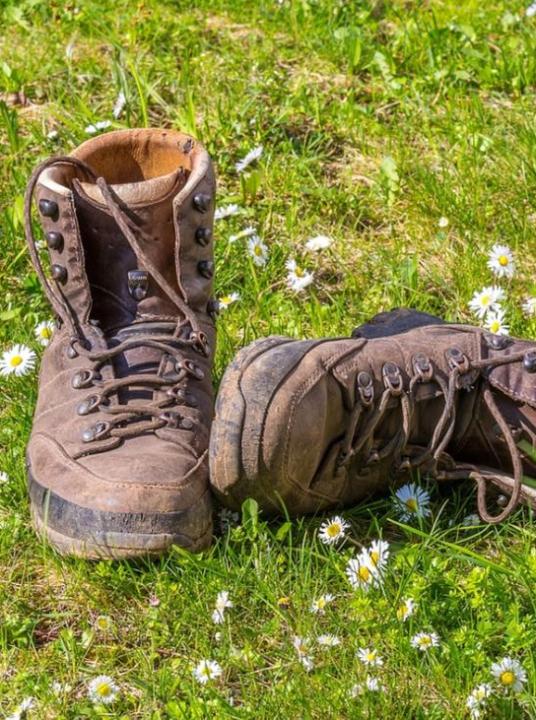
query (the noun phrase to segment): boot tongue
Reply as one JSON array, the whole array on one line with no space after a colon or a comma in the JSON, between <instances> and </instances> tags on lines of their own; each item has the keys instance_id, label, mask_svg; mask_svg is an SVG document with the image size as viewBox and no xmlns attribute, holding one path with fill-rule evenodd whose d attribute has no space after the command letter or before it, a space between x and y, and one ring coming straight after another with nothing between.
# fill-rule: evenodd
<instances>
[{"instance_id":1,"label":"boot tongue","mask_svg":"<svg viewBox=\"0 0 536 720\"><path fill-rule=\"evenodd\" d=\"M130 245L121 232L106 204L98 186L92 183L77 183L73 191L84 249L86 270L90 284L93 303L91 317L99 322L104 330L123 326L138 320L149 321L160 318L174 319L177 315L177 308L138 260ZM170 174L138 182L111 185L112 189L126 207L125 211L138 227L147 259L155 266L173 288L179 292L175 259L175 237L173 217L173 199L187 181L187 174L182 168Z\"/></svg>"}]
</instances>

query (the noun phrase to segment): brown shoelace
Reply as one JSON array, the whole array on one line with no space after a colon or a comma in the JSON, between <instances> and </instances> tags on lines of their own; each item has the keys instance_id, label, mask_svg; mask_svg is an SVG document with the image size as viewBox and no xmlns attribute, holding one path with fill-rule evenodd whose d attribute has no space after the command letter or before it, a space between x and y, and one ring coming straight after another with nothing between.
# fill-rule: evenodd
<instances>
[{"instance_id":1,"label":"brown shoelace","mask_svg":"<svg viewBox=\"0 0 536 720\"><path fill-rule=\"evenodd\" d=\"M153 431L164 426L192 430L195 423L189 418L167 409L177 404L196 405L195 398L183 388L185 378L203 379L203 372L193 361L183 358L183 350L189 348L206 357L209 353L207 337L200 327L197 318L183 299L167 281L146 255L137 234L144 240L143 232L128 215L127 209L104 179L97 176L87 164L75 158L64 156L49 159L38 166L31 175L25 195L25 234L32 262L54 311L58 318L68 326L71 336L69 349L72 354L86 357L92 366L90 370L80 370L72 380L75 388L95 388L99 391L88 397L78 405L77 410L81 416L97 410L106 413L109 418L86 429L81 437L84 443L113 438L111 443L83 450L79 455L106 450L119 444L123 438L134 437L143 432ZM32 226L31 209L36 185L41 174L47 167L69 164L82 171L95 182L101 191L106 206L136 256L139 266L148 271L154 281L176 306L178 311L178 320L172 332L159 334L139 333L114 346L101 350L93 350L59 284L54 285L49 281L40 259ZM120 378L114 377L103 379L99 369L126 351L142 346L160 350L163 354L158 369L153 373L130 374ZM166 391L166 397L160 401L135 404L110 403L110 398L126 387L137 387ZM173 371L166 370L170 360L173 364Z\"/></svg>"},{"instance_id":2,"label":"brown shoelace","mask_svg":"<svg viewBox=\"0 0 536 720\"><path fill-rule=\"evenodd\" d=\"M427 472L440 480L449 480L469 478L475 481L477 488L477 507L481 518L490 523L499 523L511 514L519 502L523 478L523 469L521 456L511 429L496 404L486 373L495 367L524 361L526 353L520 352L507 356L471 362L466 355L453 348L449 359L450 369L446 381L435 373L432 362L422 353L413 358L413 373L406 391L400 370L394 363L386 362L383 367L383 380L385 388L379 398L375 400L373 381L368 373L362 372L357 375L357 402L351 415L343 441L338 461L338 466L345 466L368 445L374 447L374 432L384 417L392 397L398 398L401 407L402 421L400 429L382 448L371 450L367 463L376 462L392 454L395 459L394 464L397 469L406 470L425 467ZM444 452L454 432L456 421L456 394L463 386L459 381L470 372L474 374L471 385L480 377L483 401L497 424L506 442L512 462L512 476L499 474L495 470L469 464L457 463ZM409 444L411 421L416 403L415 392L417 384L425 382L436 382L445 400L444 407L427 448L412 448ZM495 479L513 481L512 491L508 503L498 515L491 515L487 507L487 484ZM438 466L446 461L453 467L449 470L440 470Z\"/></svg>"}]
</instances>

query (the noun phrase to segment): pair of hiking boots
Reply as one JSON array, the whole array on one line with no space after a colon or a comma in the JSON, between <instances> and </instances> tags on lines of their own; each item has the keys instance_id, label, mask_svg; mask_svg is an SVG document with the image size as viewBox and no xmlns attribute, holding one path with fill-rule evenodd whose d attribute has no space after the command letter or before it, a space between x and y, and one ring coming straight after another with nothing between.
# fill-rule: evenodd
<instances>
[{"instance_id":1,"label":"pair of hiking boots","mask_svg":"<svg viewBox=\"0 0 536 720\"><path fill-rule=\"evenodd\" d=\"M479 512L484 520L498 523L522 500L536 504L536 489L528 476L536 477L536 465L531 456L536 430L536 343L493 335L479 328L449 324L423 313L404 310L381 314L346 338L297 341L286 337L269 337L244 348L227 369L219 391L214 422L211 374L218 303L212 296L215 179L209 155L195 138L170 130L139 129L108 133L85 142L69 156L48 159L33 172L26 194L26 232L32 260L59 324L43 356L38 400L26 458L33 524L60 552L87 557L125 557L163 552L175 543L196 552L208 546L212 538L212 491L225 506L237 509L247 497L255 498L266 513L308 513L351 505L404 479L414 469L443 480L471 477L477 482ZM51 262L45 269L32 230L31 211L35 197ZM490 482L510 498L495 516L487 509L486 492Z\"/></svg>"}]
</instances>

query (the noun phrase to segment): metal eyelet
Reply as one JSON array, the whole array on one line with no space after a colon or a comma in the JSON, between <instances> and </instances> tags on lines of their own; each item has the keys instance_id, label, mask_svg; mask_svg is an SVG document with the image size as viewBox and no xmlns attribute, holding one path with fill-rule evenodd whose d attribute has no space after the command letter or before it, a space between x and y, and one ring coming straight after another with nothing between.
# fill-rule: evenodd
<instances>
[{"instance_id":1,"label":"metal eyelet","mask_svg":"<svg viewBox=\"0 0 536 720\"><path fill-rule=\"evenodd\" d=\"M181 416L177 413L169 411L160 414L159 419L163 421L170 427L176 429L180 429L191 430L194 426L194 422L190 418Z\"/></svg>"},{"instance_id":2,"label":"metal eyelet","mask_svg":"<svg viewBox=\"0 0 536 720\"><path fill-rule=\"evenodd\" d=\"M59 215L59 208L58 203L52 200L42 198L38 204L40 213L45 217L48 217L53 219L57 219Z\"/></svg>"},{"instance_id":3,"label":"metal eyelet","mask_svg":"<svg viewBox=\"0 0 536 720\"><path fill-rule=\"evenodd\" d=\"M357 388L362 404L369 407L374 401L374 387L372 378L369 373L365 371L360 371L357 377Z\"/></svg>"},{"instance_id":4,"label":"metal eyelet","mask_svg":"<svg viewBox=\"0 0 536 720\"><path fill-rule=\"evenodd\" d=\"M403 388L403 383L401 371L399 367L395 363L387 362L382 366L382 376L385 387L395 396L402 394Z\"/></svg>"},{"instance_id":5,"label":"metal eyelet","mask_svg":"<svg viewBox=\"0 0 536 720\"><path fill-rule=\"evenodd\" d=\"M486 343L491 349L496 350L502 350L512 344L512 339L504 335L490 334L485 334L484 339Z\"/></svg>"},{"instance_id":6,"label":"metal eyelet","mask_svg":"<svg viewBox=\"0 0 536 720\"><path fill-rule=\"evenodd\" d=\"M526 372L531 373L536 372L536 350L532 350L527 352L524 356L523 361L523 367Z\"/></svg>"},{"instance_id":7,"label":"metal eyelet","mask_svg":"<svg viewBox=\"0 0 536 720\"><path fill-rule=\"evenodd\" d=\"M80 389L87 388L92 386L95 380L100 380L101 378L100 374L94 371L90 370L80 370L72 377L71 382L71 386L75 389Z\"/></svg>"},{"instance_id":8,"label":"metal eyelet","mask_svg":"<svg viewBox=\"0 0 536 720\"><path fill-rule=\"evenodd\" d=\"M87 415L96 409L97 409L102 399L99 395L91 395L77 405L76 411L78 415L83 416Z\"/></svg>"},{"instance_id":9,"label":"metal eyelet","mask_svg":"<svg viewBox=\"0 0 536 720\"><path fill-rule=\"evenodd\" d=\"M419 382L426 382L432 379L433 371L433 367L429 358L424 353L417 353L412 359L412 364L414 375L419 377Z\"/></svg>"},{"instance_id":10,"label":"metal eyelet","mask_svg":"<svg viewBox=\"0 0 536 720\"><path fill-rule=\"evenodd\" d=\"M202 331L192 331L190 334L188 340L192 343L194 350L207 357L209 353L209 344L207 335Z\"/></svg>"},{"instance_id":11,"label":"metal eyelet","mask_svg":"<svg viewBox=\"0 0 536 720\"><path fill-rule=\"evenodd\" d=\"M366 465L372 465L376 464L380 461L380 457L378 451L376 450L372 450L366 460Z\"/></svg>"},{"instance_id":12,"label":"metal eyelet","mask_svg":"<svg viewBox=\"0 0 536 720\"><path fill-rule=\"evenodd\" d=\"M207 279L211 279L214 274L214 262L207 260L202 260L197 264L198 271L200 275Z\"/></svg>"},{"instance_id":13,"label":"metal eyelet","mask_svg":"<svg viewBox=\"0 0 536 720\"><path fill-rule=\"evenodd\" d=\"M85 444L102 438L107 433L110 428L109 423L101 422L89 427L83 431L82 436L82 440Z\"/></svg>"},{"instance_id":14,"label":"metal eyelet","mask_svg":"<svg viewBox=\"0 0 536 720\"><path fill-rule=\"evenodd\" d=\"M193 196L193 204L196 210L202 213L206 213L210 205L211 200L211 196L205 193L198 193Z\"/></svg>"},{"instance_id":15,"label":"metal eyelet","mask_svg":"<svg viewBox=\"0 0 536 720\"><path fill-rule=\"evenodd\" d=\"M212 230L208 227L198 227L195 233L195 237L197 242L202 246L207 246L210 242L212 235Z\"/></svg>"},{"instance_id":16,"label":"metal eyelet","mask_svg":"<svg viewBox=\"0 0 536 720\"><path fill-rule=\"evenodd\" d=\"M192 361L188 360L181 360L175 364L175 368L178 373L183 370L193 377L198 380L203 380L205 376L203 370L196 365Z\"/></svg>"},{"instance_id":17,"label":"metal eyelet","mask_svg":"<svg viewBox=\"0 0 536 720\"><path fill-rule=\"evenodd\" d=\"M167 390L166 394L175 402L180 401L184 404L194 408L198 406L198 402L194 395L183 388L172 388Z\"/></svg>"},{"instance_id":18,"label":"metal eyelet","mask_svg":"<svg viewBox=\"0 0 536 720\"><path fill-rule=\"evenodd\" d=\"M447 362L451 370L458 369L460 374L464 374L470 370L470 363L468 358L459 348L453 347L446 350L445 355Z\"/></svg>"}]
</instances>

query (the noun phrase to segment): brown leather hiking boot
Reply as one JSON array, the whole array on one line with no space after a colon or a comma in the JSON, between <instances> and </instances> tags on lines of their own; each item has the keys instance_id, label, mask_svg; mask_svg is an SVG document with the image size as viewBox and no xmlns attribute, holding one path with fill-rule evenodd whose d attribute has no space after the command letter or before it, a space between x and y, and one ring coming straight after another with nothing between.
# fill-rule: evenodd
<instances>
[{"instance_id":1,"label":"brown leather hiking boot","mask_svg":"<svg viewBox=\"0 0 536 720\"><path fill-rule=\"evenodd\" d=\"M406 310L382 314L354 333L354 338L298 341L278 336L258 341L241 351L227 370L221 384L211 436L210 461L212 485L223 503L236 509L248 497L254 497L265 511L277 513L284 506L293 514L351 505L404 480L413 467L443 480L469 478L476 480L478 508L483 520L498 522L507 516L522 499L536 505L536 483L522 473L536 478L536 463L529 457L536 440L536 343L491 334L477 327L444 324L435 317ZM486 506L486 490L489 482L511 497L499 514L491 515Z\"/></svg>"},{"instance_id":2,"label":"brown leather hiking boot","mask_svg":"<svg viewBox=\"0 0 536 720\"><path fill-rule=\"evenodd\" d=\"M27 453L28 477L34 525L60 552L89 557L124 557L163 552L174 543L195 551L211 543L211 505L208 484L208 445L212 406L211 367L215 341L212 292L213 257L212 236L215 183L210 159L202 146L191 137L174 131L141 129L112 132L87 141L70 156L48 160L34 171L26 193L26 228L31 257L60 325L42 359L37 407ZM50 258L50 277L44 273L31 228L31 205L35 193Z\"/></svg>"}]
</instances>

